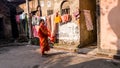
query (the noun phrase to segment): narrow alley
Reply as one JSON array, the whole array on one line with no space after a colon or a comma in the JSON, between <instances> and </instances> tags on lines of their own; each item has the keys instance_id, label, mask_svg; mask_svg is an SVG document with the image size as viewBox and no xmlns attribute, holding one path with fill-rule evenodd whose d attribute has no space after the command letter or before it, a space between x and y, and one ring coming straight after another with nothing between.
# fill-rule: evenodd
<instances>
[{"instance_id":1,"label":"narrow alley","mask_svg":"<svg viewBox=\"0 0 120 68\"><path fill-rule=\"evenodd\" d=\"M0 0L0 68L120 68L120 29L119 31L120 25L120 19L119 15L120 9L120 0L67 0Z\"/></svg>"}]
</instances>

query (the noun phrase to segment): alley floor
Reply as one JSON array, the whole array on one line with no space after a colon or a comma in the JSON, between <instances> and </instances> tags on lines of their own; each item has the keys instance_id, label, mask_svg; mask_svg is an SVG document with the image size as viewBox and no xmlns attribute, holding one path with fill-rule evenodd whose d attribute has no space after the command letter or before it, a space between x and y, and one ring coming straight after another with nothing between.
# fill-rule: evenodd
<instances>
[{"instance_id":1,"label":"alley floor","mask_svg":"<svg viewBox=\"0 0 120 68\"><path fill-rule=\"evenodd\" d=\"M116 62L115 60L106 58L104 57L99 57L90 55L80 54L72 53L60 50L52 49L50 50L52 51L49 51L47 56L43 57L41 57L39 50L39 46L29 45L25 45L27 46L18 46L4 47L0 48L0 68L120 68L120 65L118 61Z\"/></svg>"}]
</instances>

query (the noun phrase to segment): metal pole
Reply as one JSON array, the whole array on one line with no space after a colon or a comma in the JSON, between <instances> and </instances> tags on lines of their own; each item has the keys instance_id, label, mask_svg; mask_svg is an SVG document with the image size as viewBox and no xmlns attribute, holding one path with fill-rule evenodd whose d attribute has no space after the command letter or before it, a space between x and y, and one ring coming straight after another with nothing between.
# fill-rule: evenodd
<instances>
[{"instance_id":1,"label":"metal pole","mask_svg":"<svg viewBox=\"0 0 120 68\"><path fill-rule=\"evenodd\" d=\"M40 7L40 0L38 0L38 4Z\"/></svg>"},{"instance_id":2,"label":"metal pole","mask_svg":"<svg viewBox=\"0 0 120 68\"><path fill-rule=\"evenodd\" d=\"M26 4L27 14L28 25L29 37L30 38L29 43L31 43L31 36L32 38L31 31L31 23L29 13L30 15L29 6L29 0L26 0Z\"/></svg>"},{"instance_id":3,"label":"metal pole","mask_svg":"<svg viewBox=\"0 0 120 68\"><path fill-rule=\"evenodd\" d=\"M27 13L29 13L29 2L30 1L26 0L26 5ZM29 15L28 14L28 16L29 16Z\"/></svg>"}]
</instances>

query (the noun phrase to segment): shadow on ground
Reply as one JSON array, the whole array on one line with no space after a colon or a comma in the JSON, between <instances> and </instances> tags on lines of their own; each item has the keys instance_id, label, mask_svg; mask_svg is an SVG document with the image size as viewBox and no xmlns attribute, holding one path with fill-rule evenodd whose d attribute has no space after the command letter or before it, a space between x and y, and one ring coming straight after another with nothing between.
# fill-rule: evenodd
<instances>
[{"instance_id":1,"label":"shadow on ground","mask_svg":"<svg viewBox=\"0 0 120 68\"><path fill-rule=\"evenodd\" d=\"M110 61L105 60L107 59L95 59L97 60L93 60L81 63L73 65L68 66L65 68L120 68L120 65L117 63Z\"/></svg>"},{"instance_id":2,"label":"shadow on ground","mask_svg":"<svg viewBox=\"0 0 120 68\"><path fill-rule=\"evenodd\" d=\"M65 55L67 56L62 56L60 55L52 58L47 59L49 60L44 61L44 66L42 67L38 67L41 68L120 68L120 64L111 60L105 59L93 59L92 57L92 59L88 57L89 58L81 57L83 58L79 57L81 58L70 55L72 56L69 56Z\"/></svg>"},{"instance_id":3,"label":"shadow on ground","mask_svg":"<svg viewBox=\"0 0 120 68\"><path fill-rule=\"evenodd\" d=\"M47 57L41 59L44 59L44 61L42 61L42 65L38 65L33 67L34 68L120 68L120 63L116 62L111 59L96 58L90 56L77 54L73 53L66 52L62 51L59 52L59 49L58 51L54 51L49 53L47 56ZM91 50L95 48L93 47L92 47Z\"/></svg>"}]
</instances>

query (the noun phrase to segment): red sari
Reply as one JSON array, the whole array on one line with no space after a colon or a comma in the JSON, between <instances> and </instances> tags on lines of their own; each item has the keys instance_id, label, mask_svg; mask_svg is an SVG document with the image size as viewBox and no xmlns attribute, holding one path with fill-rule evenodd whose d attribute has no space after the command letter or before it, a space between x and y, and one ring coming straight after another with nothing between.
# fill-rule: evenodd
<instances>
[{"instance_id":1,"label":"red sari","mask_svg":"<svg viewBox=\"0 0 120 68\"><path fill-rule=\"evenodd\" d=\"M49 51L50 49L48 41L48 36L50 36L50 32L48 30L46 26L45 27L43 23L41 23L40 26L38 33L38 34L40 41L40 46L41 54L43 55L45 51Z\"/></svg>"}]
</instances>

